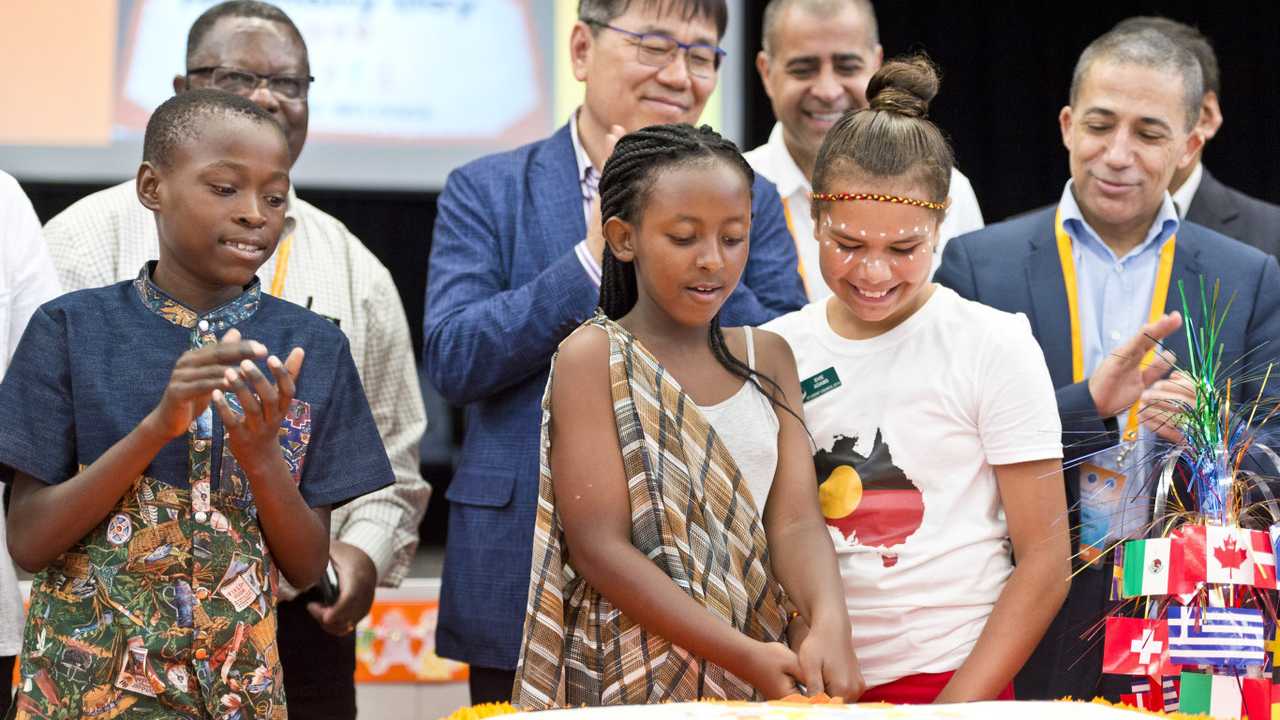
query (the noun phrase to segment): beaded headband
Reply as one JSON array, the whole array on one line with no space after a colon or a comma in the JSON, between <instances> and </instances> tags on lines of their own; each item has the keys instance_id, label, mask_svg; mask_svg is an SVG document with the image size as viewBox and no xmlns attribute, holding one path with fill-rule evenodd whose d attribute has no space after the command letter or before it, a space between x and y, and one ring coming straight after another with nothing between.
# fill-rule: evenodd
<instances>
[{"instance_id":1,"label":"beaded headband","mask_svg":"<svg viewBox=\"0 0 1280 720\"><path fill-rule=\"evenodd\" d=\"M812 201L839 201L866 200L902 204L936 210L944 210L946 206L944 202L937 202L899 196L869 193L828 193L814 192L810 194Z\"/></svg>"}]
</instances>

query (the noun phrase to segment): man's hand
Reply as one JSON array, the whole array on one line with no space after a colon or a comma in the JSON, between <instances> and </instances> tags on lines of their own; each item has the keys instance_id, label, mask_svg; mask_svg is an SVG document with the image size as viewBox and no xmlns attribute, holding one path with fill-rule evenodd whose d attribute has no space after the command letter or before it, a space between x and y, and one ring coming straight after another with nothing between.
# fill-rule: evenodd
<instances>
[{"instance_id":1,"label":"man's hand","mask_svg":"<svg viewBox=\"0 0 1280 720\"><path fill-rule=\"evenodd\" d=\"M339 579L339 597L332 606L324 606L317 602L309 602L306 608L327 633L337 636L343 636L353 632L355 625L370 611L377 583L376 569L371 559L359 548L334 538L330 544L330 556Z\"/></svg>"},{"instance_id":2,"label":"man's hand","mask_svg":"<svg viewBox=\"0 0 1280 720\"><path fill-rule=\"evenodd\" d=\"M1100 417L1107 418L1117 416L1138 401L1143 391L1167 374L1174 360L1171 354L1166 352L1157 353L1151 365L1143 370L1141 366L1142 357L1161 340L1173 333L1181 326L1182 319L1179 313L1173 311L1144 326L1137 335L1105 357L1096 370L1087 380L1089 390Z\"/></svg>"},{"instance_id":3,"label":"man's hand","mask_svg":"<svg viewBox=\"0 0 1280 720\"><path fill-rule=\"evenodd\" d=\"M588 249L598 264L603 264L603 251L605 243L602 227L601 206L600 196L598 192L591 202L587 230L587 241ZM606 136L606 157L611 156L618 140L627 133L622 126L612 125Z\"/></svg>"},{"instance_id":4,"label":"man's hand","mask_svg":"<svg viewBox=\"0 0 1280 720\"><path fill-rule=\"evenodd\" d=\"M1174 444L1180 444L1185 438L1179 427L1179 418L1195 408L1196 400L1196 392L1191 378L1181 371L1176 371L1168 378L1156 382L1141 394L1141 404L1139 417L1143 425L1163 439Z\"/></svg>"}]
</instances>

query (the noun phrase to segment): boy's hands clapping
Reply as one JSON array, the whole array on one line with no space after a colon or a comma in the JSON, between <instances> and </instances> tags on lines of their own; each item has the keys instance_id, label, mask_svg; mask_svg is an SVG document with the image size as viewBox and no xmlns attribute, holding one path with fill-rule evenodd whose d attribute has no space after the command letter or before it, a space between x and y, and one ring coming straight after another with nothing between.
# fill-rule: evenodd
<instances>
[{"instance_id":1,"label":"boy's hands clapping","mask_svg":"<svg viewBox=\"0 0 1280 720\"><path fill-rule=\"evenodd\" d=\"M219 343L184 353L177 361L160 402L147 418L168 440L177 437L188 431L192 422L202 414L209 405L213 392L231 387L225 375L229 367L236 367L243 361L265 357L268 349L259 342L242 340L238 331L232 328Z\"/></svg>"},{"instance_id":2,"label":"boy's hands clapping","mask_svg":"<svg viewBox=\"0 0 1280 720\"><path fill-rule=\"evenodd\" d=\"M295 395L295 380L299 373L305 352L300 348L295 348L283 363L274 355L267 358L267 365L275 380L274 385L250 359L241 360L238 366L224 369L224 378L227 385L235 395L244 414L238 415L232 410L222 389L212 391L212 399L227 430L230 449L243 468L252 473L254 468L263 468L283 460L279 442L279 429Z\"/></svg>"}]
</instances>

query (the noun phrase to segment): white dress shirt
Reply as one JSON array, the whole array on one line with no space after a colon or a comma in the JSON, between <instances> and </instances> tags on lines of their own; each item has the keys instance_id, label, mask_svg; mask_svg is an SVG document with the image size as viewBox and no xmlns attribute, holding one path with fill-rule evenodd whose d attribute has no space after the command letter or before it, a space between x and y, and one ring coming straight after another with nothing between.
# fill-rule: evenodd
<instances>
[{"instance_id":1,"label":"white dress shirt","mask_svg":"<svg viewBox=\"0 0 1280 720\"><path fill-rule=\"evenodd\" d=\"M806 291L811 301L821 299L832 295L821 274L819 260L819 245L814 238L810 198L812 187L784 144L782 124L776 122L768 141L763 145L744 154L752 168L777 186L796 244ZM934 256L933 267L935 271L940 263L944 246L949 239L984 227L984 222L978 202L970 181L957 169L953 167L950 188L951 203L939 232L938 246Z\"/></svg>"},{"instance_id":2,"label":"white dress shirt","mask_svg":"<svg viewBox=\"0 0 1280 720\"><path fill-rule=\"evenodd\" d=\"M1203 175L1203 163L1197 162L1195 168L1178 190L1171 195L1179 219L1185 219L1190 205L1201 183Z\"/></svg>"},{"instance_id":3,"label":"white dress shirt","mask_svg":"<svg viewBox=\"0 0 1280 720\"><path fill-rule=\"evenodd\" d=\"M39 221L31 204L14 178L0 170L0 379L4 376L9 361L31 316L37 307L61 293L56 271L42 238ZM15 571L5 543L5 509L0 506L0 656L16 656L20 650L23 621L22 606Z\"/></svg>"}]
</instances>

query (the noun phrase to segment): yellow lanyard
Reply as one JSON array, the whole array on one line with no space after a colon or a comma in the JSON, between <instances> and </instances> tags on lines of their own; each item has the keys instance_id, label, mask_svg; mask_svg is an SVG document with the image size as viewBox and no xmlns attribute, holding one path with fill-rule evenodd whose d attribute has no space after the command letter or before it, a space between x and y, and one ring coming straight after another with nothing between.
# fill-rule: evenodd
<instances>
[{"instance_id":1,"label":"yellow lanyard","mask_svg":"<svg viewBox=\"0 0 1280 720\"><path fill-rule=\"evenodd\" d=\"M275 297L281 298L288 269L288 265L291 247L294 235L291 233L284 240L280 242L276 252L276 263L270 290L270 294Z\"/></svg>"},{"instance_id":2,"label":"yellow lanyard","mask_svg":"<svg viewBox=\"0 0 1280 720\"><path fill-rule=\"evenodd\" d=\"M1078 288L1072 251L1072 241L1065 229L1059 209L1055 217L1055 230L1058 252L1063 274L1068 306L1071 329L1072 362L1073 382L1078 383L1084 380L1084 352L1079 311ZM1160 251L1158 268L1147 322L1153 322L1163 315L1171 279L1176 243L1176 234L1169 238ZM1138 400L1129 410L1123 439L1129 441L1136 440L1140 405ZM1154 359L1154 347L1143 356L1140 367L1147 368Z\"/></svg>"},{"instance_id":3,"label":"yellow lanyard","mask_svg":"<svg viewBox=\"0 0 1280 720\"><path fill-rule=\"evenodd\" d=\"M789 198L781 198L781 203L784 213L785 222L789 233L792 237L797 249L797 270L800 275L807 296L810 296L808 284L802 259L800 257L800 244L801 240L797 235L794 226L789 206Z\"/></svg>"}]
</instances>

